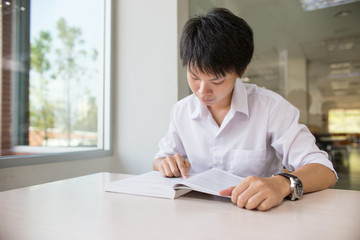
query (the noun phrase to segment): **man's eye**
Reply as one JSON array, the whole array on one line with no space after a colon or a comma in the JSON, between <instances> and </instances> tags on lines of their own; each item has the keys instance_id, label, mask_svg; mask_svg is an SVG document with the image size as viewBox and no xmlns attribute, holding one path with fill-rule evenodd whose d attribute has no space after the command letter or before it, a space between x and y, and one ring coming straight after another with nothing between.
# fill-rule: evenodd
<instances>
[{"instance_id":1,"label":"man's eye","mask_svg":"<svg viewBox=\"0 0 360 240\"><path fill-rule=\"evenodd\" d=\"M212 82L216 85L219 85L223 83L225 81L222 81L218 82Z\"/></svg>"}]
</instances>

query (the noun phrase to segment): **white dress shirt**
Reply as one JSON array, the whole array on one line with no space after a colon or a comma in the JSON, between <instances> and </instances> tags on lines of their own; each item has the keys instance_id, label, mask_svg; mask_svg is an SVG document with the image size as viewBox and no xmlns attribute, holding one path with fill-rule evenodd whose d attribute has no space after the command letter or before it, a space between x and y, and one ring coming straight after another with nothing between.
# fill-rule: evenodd
<instances>
[{"instance_id":1,"label":"white dress shirt","mask_svg":"<svg viewBox=\"0 0 360 240\"><path fill-rule=\"evenodd\" d=\"M245 84L238 78L233 93L231 107L220 127L216 123L206 105L202 104L194 94L179 101L173 107L168 131L159 144L160 149L155 158L164 157L178 153L189 160L191 167L191 172L197 173L215 167L235 174L242 177L253 176L268 177L283 170L284 165L290 172L308 163L318 163L326 166L335 172L332 164L329 160L326 152L319 150L315 143L315 139L306 126L298 123L299 111L281 96L271 91L249 84Z\"/></svg>"}]
</instances>

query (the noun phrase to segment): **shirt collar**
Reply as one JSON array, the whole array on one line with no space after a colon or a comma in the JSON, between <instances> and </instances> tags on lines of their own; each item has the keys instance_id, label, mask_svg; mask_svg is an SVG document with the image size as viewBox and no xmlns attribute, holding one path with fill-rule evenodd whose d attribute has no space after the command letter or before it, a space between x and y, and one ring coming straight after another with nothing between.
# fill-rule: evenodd
<instances>
[{"instance_id":1,"label":"shirt collar","mask_svg":"<svg viewBox=\"0 0 360 240\"><path fill-rule=\"evenodd\" d=\"M192 113L192 119L195 119L199 117L206 117L209 112L208 107L207 109L206 105L202 104L196 95L194 93L193 97L195 98L195 105L194 109Z\"/></svg>"},{"instance_id":2,"label":"shirt collar","mask_svg":"<svg viewBox=\"0 0 360 240\"><path fill-rule=\"evenodd\" d=\"M236 81L233 93L230 111L232 115L238 112L244 113L247 116L249 116L248 109L248 100L246 88L244 84L239 77ZM194 94L195 102L195 106L191 116L193 120L199 117L204 117L208 115L209 111L206 105L202 104Z\"/></svg>"},{"instance_id":3,"label":"shirt collar","mask_svg":"<svg viewBox=\"0 0 360 240\"><path fill-rule=\"evenodd\" d=\"M232 98L231 107L230 111L232 111L234 115L236 112L240 112L244 114L248 117L249 116L248 105L248 96L247 91L245 85L241 80L242 79L238 78L237 77L234 89Z\"/></svg>"}]
</instances>

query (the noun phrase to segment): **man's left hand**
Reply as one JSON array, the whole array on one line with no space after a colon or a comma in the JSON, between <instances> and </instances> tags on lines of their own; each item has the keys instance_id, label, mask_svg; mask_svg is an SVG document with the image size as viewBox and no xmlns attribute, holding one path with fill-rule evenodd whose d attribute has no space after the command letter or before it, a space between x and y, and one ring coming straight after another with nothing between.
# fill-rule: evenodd
<instances>
[{"instance_id":1,"label":"man's left hand","mask_svg":"<svg viewBox=\"0 0 360 240\"><path fill-rule=\"evenodd\" d=\"M266 177L268 178L251 176L246 178L237 186L230 187L219 192L222 196L231 196L231 200L239 207L249 209L257 209L263 211L265 211L282 203L283 199L290 194L290 181L286 178L280 176Z\"/></svg>"}]
</instances>

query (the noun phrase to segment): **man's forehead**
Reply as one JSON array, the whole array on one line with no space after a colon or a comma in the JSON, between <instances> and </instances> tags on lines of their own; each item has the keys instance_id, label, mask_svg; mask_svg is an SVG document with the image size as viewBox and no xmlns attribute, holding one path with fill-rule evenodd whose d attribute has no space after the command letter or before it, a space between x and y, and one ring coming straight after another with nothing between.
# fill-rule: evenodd
<instances>
[{"instance_id":1,"label":"man's forehead","mask_svg":"<svg viewBox=\"0 0 360 240\"><path fill-rule=\"evenodd\" d=\"M224 77L226 74L225 75L221 74L216 74L212 72L208 72L200 68L195 65L190 65L187 67L187 71L192 74L195 75L204 75L208 77L213 78Z\"/></svg>"}]
</instances>

